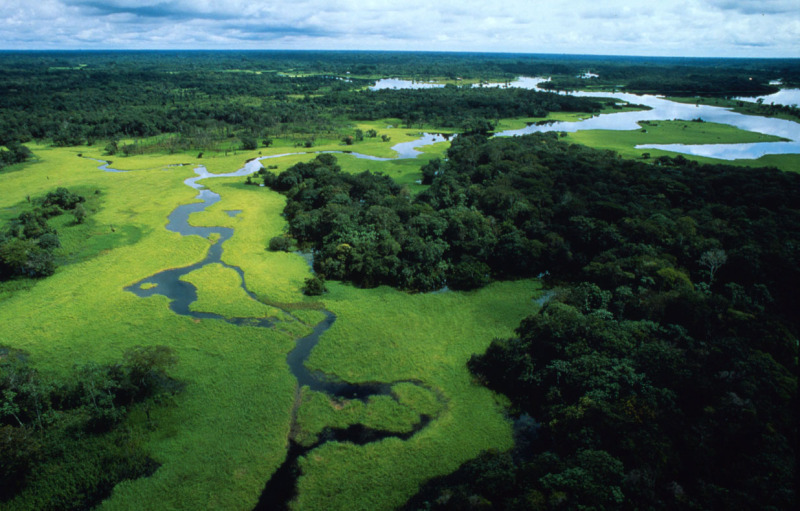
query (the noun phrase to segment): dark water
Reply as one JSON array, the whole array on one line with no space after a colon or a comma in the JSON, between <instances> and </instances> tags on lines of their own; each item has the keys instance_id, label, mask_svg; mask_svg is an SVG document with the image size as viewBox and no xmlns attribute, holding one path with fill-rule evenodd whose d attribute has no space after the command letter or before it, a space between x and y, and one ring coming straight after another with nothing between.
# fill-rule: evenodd
<instances>
[{"instance_id":1,"label":"dark water","mask_svg":"<svg viewBox=\"0 0 800 511\"><path fill-rule=\"evenodd\" d=\"M311 446L305 447L291 440L286 460L267 483L256 506L253 511L267 511L276 510L281 511L289 509L289 504L296 495L296 481L300 474L297 465L297 459L328 441L349 442L358 445L362 445L388 438L398 438L402 440L407 440L428 425L432 418L423 414L420 421L411 432L401 434L377 430L358 424L343 429L337 428L329 428L320 433L320 439Z\"/></svg>"},{"instance_id":2,"label":"dark water","mask_svg":"<svg viewBox=\"0 0 800 511\"><path fill-rule=\"evenodd\" d=\"M242 288L255 300L254 295L246 288L243 273L239 267L228 265L221 260L224 242L232 237L234 230L226 227L198 227L189 225L188 219L191 214L202 211L220 200L220 195L204 189L196 196L204 202L187 204L179 206L168 216L167 230L178 233L184 236L196 235L207 239L214 235L218 235L218 240L210 246L204 259L186 267L164 270L142 280L124 289L144 298L159 294L170 299L170 309L177 314L202 319L218 319L239 325L272 327L277 318L228 318L214 313L191 311L190 306L197 298L197 290L194 285L181 279L181 277L207 265L216 263L235 270L240 276Z\"/></svg>"}]
</instances>

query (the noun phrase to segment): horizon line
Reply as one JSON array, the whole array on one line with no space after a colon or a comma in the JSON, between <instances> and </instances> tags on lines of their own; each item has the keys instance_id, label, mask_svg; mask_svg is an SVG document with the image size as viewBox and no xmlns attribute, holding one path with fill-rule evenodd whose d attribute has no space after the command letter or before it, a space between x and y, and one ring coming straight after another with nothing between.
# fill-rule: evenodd
<instances>
[{"instance_id":1,"label":"horizon line","mask_svg":"<svg viewBox=\"0 0 800 511\"><path fill-rule=\"evenodd\" d=\"M667 55L642 55L591 53L559 53L515 51L467 50L395 50L373 49L369 50L359 49L251 49L189 48L166 49L162 48L29 48L24 49L16 48L0 48L0 53L96 53L135 52L139 53L156 52L220 52L263 53L384 53L411 54L460 54L483 55L519 55L557 57L561 56L598 58L605 57L647 59L715 59L738 60L800 60L800 57L790 57L772 56L768 57L738 56L689 56Z\"/></svg>"}]
</instances>

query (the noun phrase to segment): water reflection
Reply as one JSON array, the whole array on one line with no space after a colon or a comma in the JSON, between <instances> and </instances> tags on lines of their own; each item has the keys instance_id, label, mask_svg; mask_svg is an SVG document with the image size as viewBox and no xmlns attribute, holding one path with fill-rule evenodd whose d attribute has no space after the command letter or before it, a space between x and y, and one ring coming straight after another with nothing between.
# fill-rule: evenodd
<instances>
[{"instance_id":1,"label":"water reflection","mask_svg":"<svg viewBox=\"0 0 800 511\"><path fill-rule=\"evenodd\" d=\"M513 136L539 132L555 131L574 132L582 130L616 130L621 131L641 129L639 122L646 121L679 120L689 121L697 119L707 122L726 124L747 131L784 138L788 142L770 142L735 144L701 145L679 144L649 144L636 146L641 149L657 149L729 160L738 159L755 159L768 154L779 154L800 153L800 124L788 120L740 114L725 108L703 105L689 104L673 102L657 96L606 92L574 92L575 96L595 98L611 98L629 103L649 106L650 110L604 114L581 121L573 122L557 122L546 125L533 125L517 130L510 130L498 133L497 136Z\"/></svg>"},{"instance_id":2,"label":"water reflection","mask_svg":"<svg viewBox=\"0 0 800 511\"><path fill-rule=\"evenodd\" d=\"M788 120L741 114L725 108L695 104L677 103L658 96L608 92L587 92L579 91L568 93L576 96L594 98L609 98L628 103L644 105L651 109L647 110L603 114L575 122L557 122L540 125L530 125L524 128L499 132L495 136L515 136L541 132L575 132L585 130L604 130L625 131L642 129L638 122L647 121L679 120L688 121L699 119L703 121L730 125L743 130L784 138L786 142L768 142L733 144L694 145L688 144L649 144L637 146L637 149L656 149L728 160L741 159L756 159L769 154L800 154L800 124ZM372 90L391 89L415 89L441 87L445 85L426 82L417 82L392 78L377 81ZM550 79L541 77L520 77L511 82L476 84L472 86L537 89L538 85ZM778 94L764 97L774 101L779 94L800 102L800 89L785 89Z\"/></svg>"},{"instance_id":3,"label":"water reflection","mask_svg":"<svg viewBox=\"0 0 800 511\"><path fill-rule=\"evenodd\" d=\"M734 98L741 101L756 102L760 99L766 105L772 104L790 106L796 106L800 105L800 89L783 89L776 93L766 96L754 97L740 97Z\"/></svg>"},{"instance_id":4,"label":"water reflection","mask_svg":"<svg viewBox=\"0 0 800 511\"><path fill-rule=\"evenodd\" d=\"M379 79L369 90L400 89L419 89L438 88L442 88L446 85L439 83L425 82L421 82L396 78Z\"/></svg>"},{"instance_id":5,"label":"water reflection","mask_svg":"<svg viewBox=\"0 0 800 511\"><path fill-rule=\"evenodd\" d=\"M402 89L418 89L443 88L446 84L430 82L423 82L395 78L379 79L369 90ZM474 88L480 87L497 88L517 88L533 90L537 88L539 84L550 80L549 78L537 77L519 77L512 81L502 82L483 82L470 85Z\"/></svg>"}]
</instances>

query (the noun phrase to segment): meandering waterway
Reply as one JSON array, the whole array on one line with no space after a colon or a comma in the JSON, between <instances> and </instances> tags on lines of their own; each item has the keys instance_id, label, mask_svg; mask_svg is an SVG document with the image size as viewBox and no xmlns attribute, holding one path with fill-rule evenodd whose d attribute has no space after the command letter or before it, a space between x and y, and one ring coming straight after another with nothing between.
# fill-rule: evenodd
<instances>
[{"instance_id":1,"label":"meandering waterway","mask_svg":"<svg viewBox=\"0 0 800 511\"><path fill-rule=\"evenodd\" d=\"M232 228L215 226L207 227L192 226L189 222L190 214L205 210L222 199L219 195L200 184L200 180L228 177L240 177L252 174L262 167L261 161L308 152L264 156L250 161L235 172L220 174L210 173L205 166L197 166L194 170L195 176L185 179L184 184L198 191L197 199L201 201L177 206L169 215L166 229L184 236L199 236L213 241L202 260L184 267L165 270L144 278L124 289L143 298L159 295L168 297L170 309L177 314L194 318L219 320L240 326L271 328L280 318L228 317L214 313L191 310L191 306L198 298L196 286L180 278L209 264L220 264L237 272L241 280L241 286L253 300L258 301L256 296L247 288L244 273L239 267L227 264L222 259L224 244L235 234ZM435 390L428 387L421 381L411 380L354 384L338 380L335 376L309 370L304 364L321 337L337 320L332 312L323 309L324 319L314 326L310 334L297 340L294 348L287 354L287 364L297 383L295 404L291 414L293 424L290 429L294 431L301 388L307 386L310 390L325 393L333 399L357 399L367 402L371 396L390 396L397 399L392 392L392 386L401 383L409 383L420 386L434 393L444 408L444 401ZM266 484L255 509L285 509L294 496L298 474L296 464L298 458L328 441L347 441L361 445L390 437L407 440L426 427L435 417L421 414L418 421L408 432L400 433L375 429L358 424L345 428L327 428L313 445L303 446L287 438L287 458ZM392 146L400 158L414 158L419 154L418 147L445 140L441 135L424 134L420 139ZM126 172L111 167L109 162L95 160L101 163L99 169L108 172ZM356 157L377 160L390 160L357 153L348 153ZM289 309L281 311L288 316L296 318ZM230 209L229 214L237 215L239 211ZM323 151L337 153L341 151Z\"/></svg>"},{"instance_id":2,"label":"meandering waterway","mask_svg":"<svg viewBox=\"0 0 800 511\"><path fill-rule=\"evenodd\" d=\"M517 130L510 130L498 133L497 136L513 136L541 132L556 131L573 132L585 130L610 130L621 131L642 129L638 122L647 121L676 120L690 121L697 119L707 122L726 124L744 130L784 138L786 142L772 142L725 144L650 144L635 146L639 149L657 149L727 160L744 159L756 159L768 154L800 154L800 124L789 120L741 114L726 108L673 102L659 96L604 92L574 92L576 96L595 98L610 98L629 103L647 106L651 110L643 110L603 114L580 121L572 122L557 122L546 125L533 125Z\"/></svg>"},{"instance_id":3,"label":"meandering waterway","mask_svg":"<svg viewBox=\"0 0 800 511\"><path fill-rule=\"evenodd\" d=\"M726 108L673 102L659 96L609 92L590 92L578 91L566 93L582 97L614 99L623 102L648 106L650 110L643 110L602 114L579 121L531 125L521 129L499 132L495 136L516 136L540 132L574 132L586 130L606 130L621 131L642 129L638 122L645 121L680 120L688 121L699 119L704 121L725 124L744 130L784 138L785 142L770 142L727 144L651 144L635 146L639 149L657 149L726 160L747 159L756 159L769 154L800 154L800 123L782 119L741 114ZM385 79L377 82L371 89L410 89L443 87L443 84L423 83L397 79ZM475 86L490 86L538 90L539 84L547 82L550 78L536 77L520 77L507 83L479 84Z\"/></svg>"}]
</instances>

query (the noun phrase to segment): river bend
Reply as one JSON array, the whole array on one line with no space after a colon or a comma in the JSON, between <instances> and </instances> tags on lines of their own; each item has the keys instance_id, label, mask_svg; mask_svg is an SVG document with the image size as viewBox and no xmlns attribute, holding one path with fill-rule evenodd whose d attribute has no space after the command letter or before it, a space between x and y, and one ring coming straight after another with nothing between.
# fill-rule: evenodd
<instances>
[{"instance_id":1,"label":"river bend","mask_svg":"<svg viewBox=\"0 0 800 511\"><path fill-rule=\"evenodd\" d=\"M168 298L170 309L177 314L194 318L222 320L235 325L268 328L273 327L279 318L226 317L218 314L191 310L191 304L197 300L197 288L191 283L180 278L209 264L220 264L237 272L241 280L241 286L254 301L259 299L247 288L242 268L222 262L224 244L235 234L232 228L215 226L207 227L192 226L189 222L190 214L205 210L222 199L219 195L198 182L205 179L248 176L262 168L261 160L306 153L289 153L262 157L249 161L234 173L212 174L203 165L193 169L196 176L185 179L184 184L198 191L196 198L201 201L177 206L169 215L166 229L184 236L199 236L213 241L202 260L184 267L164 270L144 278L124 289L144 299L158 294ZM296 340L295 346L287 355L287 365L297 381L295 405L291 412L292 422L290 429L294 431L301 387L308 386L311 390L327 394L333 399L357 399L365 402L372 396L388 395L397 400L392 391L392 386L399 383L412 383L433 392L444 407L444 400L440 394L420 381L412 380L352 384L307 368L304 364L321 337L336 322L336 315L323 309L324 319L314 326L311 334ZM435 417L422 414L410 432L400 433L369 428L360 424L353 425L347 428L327 428L312 446L301 446L291 438L287 438L287 458L266 484L255 509L288 509L288 503L295 497L298 458L329 441L350 442L361 445L391 437L407 440L426 427ZM392 146L400 158L413 158L420 154L415 148L445 140L441 135L424 134L420 139ZM110 167L110 162L95 160L101 163L99 169L108 172L126 172ZM358 153L347 153L356 157L382 161L395 158L380 158ZM284 314L294 317L290 310L281 310ZM227 214L236 215L240 211L230 210ZM324 151L336 153L341 151Z\"/></svg>"}]
</instances>

